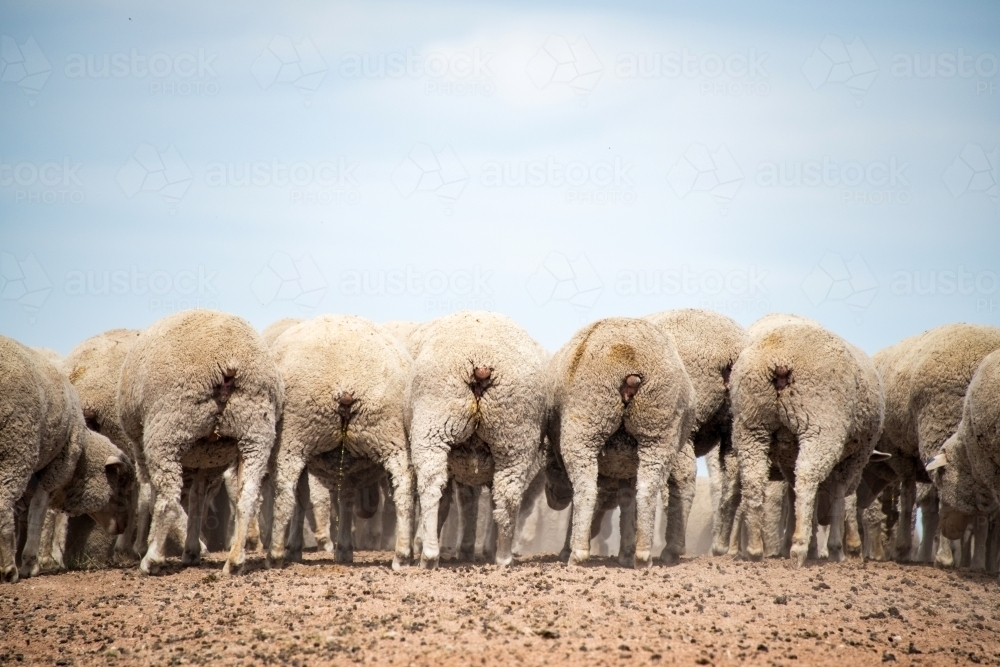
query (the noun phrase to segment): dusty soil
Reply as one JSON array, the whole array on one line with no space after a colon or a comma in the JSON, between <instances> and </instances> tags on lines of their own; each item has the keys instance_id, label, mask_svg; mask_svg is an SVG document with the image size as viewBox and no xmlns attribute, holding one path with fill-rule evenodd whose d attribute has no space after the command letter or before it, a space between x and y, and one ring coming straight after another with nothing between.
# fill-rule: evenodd
<instances>
[{"instance_id":1,"label":"dusty soil","mask_svg":"<svg viewBox=\"0 0 1000 667\"><path fill-rule=\"evenodd\" d=\"M433 573L412 568L393 574L388 552L361 552L352 566L334 564L326 554L306 554L307 562L278 571L264 571L260 557L250 561L246 575L231 580L221 576L222 554L212 554L201 567L182 569L175 563L165 575L149 578L132 569L56 574L0 587L0 664L97 664L345 664L356 662L403 665L536 664L786 664L1000 664L1000 593L992 577L964 572L943 572L928 566L851 561L842 564L815 562L798 571L783 560L747 564L727 558L700 557L645 572L620 569L612 559L600 558L585 568L568 569L551 557L526 557L504 571L490 565L445 564Z\"/></svg>"}]
</instances>

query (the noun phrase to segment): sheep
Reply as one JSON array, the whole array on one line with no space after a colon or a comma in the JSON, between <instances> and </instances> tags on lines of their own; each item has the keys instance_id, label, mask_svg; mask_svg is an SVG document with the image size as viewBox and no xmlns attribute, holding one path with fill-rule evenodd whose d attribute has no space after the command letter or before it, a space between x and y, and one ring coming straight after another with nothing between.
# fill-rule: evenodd
<instances>
[{"instance_id":1,"label":"sheep","mask_svg":"<svg viewBox=\"0 0 1000 667\"><path fill-rule=\"evenodd\" d=\"M88 338L73 348L62 363L62 368L77 391L87 426L93 431L106 436L132 460L136 461L136 452L131 441L122 430L117 413L116 398L119 376L126 355L140 335L141 331L128 329L113 329ZM149 482L140 468L138 472L138 492L131 503L128 527L117 537L115 552L122 556L141 555L145 550L149 518ZM179 543L183 543L185 517L174 525L174 534Z\"/></svg>"},{"instance_id":2,"label":"sheep","mask_svg":"<svg viewBox=\"0 0 1000 667\"><path fill-rule=\"evenodd\" d=\"M411 321L395 320L383 322L382 326L393 336L404 345L411 357L415 358L420 346L422 338L420 333L426 324Z\"/></svg>"},{"instance_id":3,"label":"sheep","mask_svg":"<svg viewBox=\"0 0 1000 667\"><path fill-rule=\"evenodd\" d=\"M0 581L16 582L19 577L35 576L40 570L38 559L41 534L46 513L50 507L73 515L88 514L109 533L116 534L126 524L125 499L134 482L134 470L127 456L106 438L87 429L77 394L70 382L47 357L8 338L0 336L0 435L0 537ZM14 506L27 490L31 495L27 516L27 537L22 554L20 571L15 566Z\"/></svg>"},{"instance_id":4,"label":"sheep","mask_svg":"<svg viewBox=\"0 0 1000 667\"><path fill-rule=\"evenodd\" d=\"M290 327L275 341L271 351L285 383L286 398L273 459L271 478L274 485L273 520L268 562L271 567L281 567L285 558L286 534L295 509L296 491L300 476L307 469L329 488L338 491L340 524L349 518L354 490L375 484L383 468L392 479L397 515L397 532L393 568L398 570L411 559L412 509L412 474L407 446L409 358L405 350L386 330L362 317L325 315ZM339 560L350 561L350 536L341 531L338 540Z\"/></svg>"},{"instance_id":5,"label":"sheep","mask_svg":"<svg viewBox=\"0 0 1000 667\"><path fill-rule=\"evenodd\" d=\"M551 448L572 485L573 513L568 564L577 566L589 559L592 524L596 508L612 503L613 494L617 494L622 520L619 563L627 567L650 568L656 498L675 457L692 430L696 409L696 393L671 337L646 319L607 318L582 328L553 357L549 365L552 400L548 432ZM600 484L600 475L617 481Z\"/></svg>"},{"instance_id":6,"label":"sheep","mask_svg":"<svg viewBox=\"0 0 1000 667\"><path fill-rule=\"evenodd\" d=\"M802 566L808 554L819 492L825 491L829 498L827 517L819 517L822 524L830 524L829 553L832 560L843 560L845 495L855 493L882 428L885 399L872 361L860 350L811 321L788 316L770 316L747 329L752 339L734 364L731 380L733 418L733 440L740 462L740 477L749 533L747 551L750 558L758 561L764 554L763 535L764 494L771 464L776 464L795 491L795 527L789 554L797 566ZM860 552L860 536L848 536L848 552Z\"/></svg>"},{"instance_id":7,"label":"sheep","mask_svg":"<svg viewBox=\"0 0 1000 667\"><path fill-rule=\"evenodd\" d=\"M957 429L962 417L963 399L973 374L987 355L1000 348L1000 327L957 323L939 327L909 338L876 353L873 358L885 388L886 408L885 427L878 446L879 450L893 455L887 462L901 486L899 527L897 531L894 552L899 560L908 560L911 556L913 511L917 493L916 482L931 483L923 464L937 454L941 446Z\"/></svg>"},{"instance_id":8,"label":"sheep","mask_svg":"<svg viewBox=\"0 0 1000 667\"><path fill-rule=\"evenodd\" d=\"M302 322L303 318L283 318L272 323L260 333L268 348L272 348L276 340L288 329Z\"/></svg>"},{"instance_id":9,"label":"sheep","mask_svg":"<svg viewBox=\"0 0 1000 667\"><path fill-rule=\"evenodd\" d=\"M546 351L513 321L503 315L482 311L459 311L428 323L420 328L420 346L413 363L411 449L419 493L422 538L420 566L425 569L437 568L440 554L438 514L443 492L450 478L470 486L492 486L493 515L497 525L495 564L505 566L511 562L513 535L524 490L543 462L541 453L547 401L547 387L545 377Z\"/></svg>"},{"instance_id":10,"label":"sheep","mask_svg":"<svg viewBox=\"0 0 1000 667\"><path fill-rule=\"evenodd\" d=\"M942 543L964 537L967 528L974 520L979 519L975 537L976 545L973 565L974 569L986 569L985 527L1000 501L1000 348L984 357L968 385L963 403L961 420L956 430L945 442L926 467L937 490L939 501L939 527ZM939 547L937 563L950 566L950 548ZM963 548L963 557L969 551Z\"/></svg>"},{"instance_id":11,"label":"sheep","mask_svg":"<svg viewBox=\"0 0 1000 667\"><path fill-rule=\"evenodd\" d=\"M666 546L661 557L665 562L677 562L684 551L687 520L695 492L696 458L710 454L720 462L716 470L722 474L711 476L719 498L716 510L713 553L722 554L728 547L728 539L738 498L733 484L726 482L737 466L731 440L732 419L729 392L731 369L740 352L749 342L749 337L743 328L729 317L709 310L681 309L653 314L645 317L662 331L670 334L694 388L697 401L692 431L682 446L682 452L675 459L668 481L669 499L667 506Z\"/></svg>"},{"instance_id":12,"label":"sheep","mask_svg":"<svg viewBox=\"0 0 1000 667\"><path fill-rule=\"evenodd\" d=\"M215 311L194 308L166 316L142 332L124 358L116 400L121 425L135 448L138 464L151 483L153 511L147 550L140 563L141 573L155 574L165 561L164 546L169 529L182 514L181 495L185 467L195 469L200 477L209 468L213 477L238 459L239 500L236 510L234 540L222 573L235 574L243 570L248 523L255 512L261 482L274 444L276 424L284 392L281 377L264 341L245 319ZM198 563L201 555L200 536L201 512L189 506L187 535L182 563Z\"/></svg>"}]
</instances>

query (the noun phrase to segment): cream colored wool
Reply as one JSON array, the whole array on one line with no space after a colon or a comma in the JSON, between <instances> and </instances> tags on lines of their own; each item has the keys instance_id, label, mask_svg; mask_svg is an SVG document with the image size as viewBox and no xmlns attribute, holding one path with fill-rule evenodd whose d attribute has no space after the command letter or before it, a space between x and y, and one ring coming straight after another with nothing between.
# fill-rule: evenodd
<instances>
[{"instance_id":1,"label":"cream colored wool","mask_svg":"<svg viewBox=\"0 0 1000 667\"><path fill-rule=\"evenodd\" d=\"M739 497L738 488L734 482L738 475L738 463L732 447L732 418L729 391L730 374L735 361L750 339L745 330L730 317L712 311L697 309L678 309L645 316L664 333L670 334L694 388L696 397L695 418L691 433L682 446L682 453L675 458L668 482L666 546L660 558L667 562L677 562L683 553L688 516L694 499L697 457L714 456L720 464L708 469L720 473L711 477L714 496L719 499L713 513L713 553L721 554L726 552Z\"/></svg>"},{"instance_id":2,"label":"cream colored wool","mask_svg":"<svg viewBox=\"0 0 1000 667\"><path fill-rule=\"evenodd\" d=\"M818 494L822 489L829 498L829 516L819 523L830 524L829 551L831 560L843 559L844 495L854 494L882 428L885 400L873 364L863 352L812 322L780 316L772 316L748 329L752 339L732 367L731 388L734 421L733 440L740 462L742 493L749 534L747 553L753 560L763 557L764 491L772 464L776 465L795 490L795 524L790 553L797 566L805 562L813 529ZM846 546L850 552L860 551L860 536L850 536Z\"/></svg>"},{"instance_id":3,"label":"cream colored wool","mask_svg":"<svg viewBox=\"0 0 1000 667\"><path fill-rule=\"evenodd\" d=\"M133 444L121 428L117 410L116 399L119 379L126 354L138 339L141 331L128 329L113 329L87 339L72 349L61 366L77 390L88 428L107 437L135 462L136 454ZM138 470L138 491L130 502L130 514L128 526L116 541L116 553L125 556L140 556L145 553L150 516L150 486L142 470ZM186 514L176 523L173 531L178 543L183 543L186 524Z\"/></svg>"},{"instance_id":4,"label":"cream colored wool","mask_svg":"<svg viewBox=\"0 0 1000 667\"><path fill-rule=\"evenodd\" d=\"M962 417L955 433L948 438L939 452L944 454L945 465L931 471L931 477L937 490L940 504L939 521L942 542L961 538L970 524L977 519L988 519L1000 502L1000 349L987 355L979 365L969 384L964 399ZM974 569L984 569L986 564L985 534L977 534Z\"/></svg>"},{"instance_id":5,"label":"cream colored wool","mask_svg":"<svg viewBox=\"0 0 1000 667\"><path fill-rule=\"evenodd\" d=\"M155 573L165 561L164 547L168 531L182 515L181 502L184 468L209 469L219 475L235 461L239 461L238 479L239 499L236 510L234 543L222 571L227 574L239 573L244 564L248 524L255 511L261 482L274 444L276 423L284 395L281 378L263 339L245 320L225 313L196 309L168 315L145 330L125 356L116 400L122 427L134 445L139 466L151 481L153 512L147 551L139 566L143 573ZM189 525L182 561L190 563L200 560L200 512L188 511Z\"/></svg>"},{"instance_id":6,"label":"cream colored wool","mask_svg":"<svg viewBox=\"0 0 1000 667\"><path fill-rule=\"evenodd\" d=\"M5 337L0 336L0 454L0 572L0 580L13 581L38 574L40 568L38 557L42 530L47 510L51 507L71 515L89 514L109 533L116 534L128 520L123 500L134 482L134 468L126 455L103 436L87 430L78 396L71 383L47 357ZM37 481L28 507L27 538L23 551L20 572L15 568L14 505L23 496L32 479Z\"/></svg>"},{"instance_id":7,"label":"cream colored wool","mask_svg":"<svg viewBox=\"0 0 1000 667\"><path fill-rule=\"evenodd\" d=\"M438 510L449 478L470 486L492 485L493 515L497 525L496 565L510 564L513 535L523 492L540 467L542 442L547 400L545 369L548 354L525 331L504 315L480 311L461 311L421 325L419 349L414 360L412 391L411 457L416 473L420 502L422 542L421 567L436 568L440 554ZM489 378L477 381L476 370Z\"/></svg>"},{"instance_id":8,"label":"cream colored wool","mask_svg":"<svg viewBox=\"0 0 1000 667\"><path fill-rule=\"evenodd\" d=\"M552 400L548 436L553 450L564 468L572 486L573 512L569 564L581 564L589 558L592 526L600 496L610 496L611 488L601 493L599 475L618 481L618 500L622 507L622 546L618 561L625 566L650 567L656 498L681 446L689 436L697 408L694 389L671 337L645 319L607 318L582 328L553 357L549 365Z\"/></svg>"},{"instance_id":9,"label":"cream colored wool","mask_svg":"<svg viewBox=\"0 0 1000 667\"><path fill-rule=\"evenodd\" d=\"M875 354L873 358L885 388L886 406L885 427L877 448L893 456L886 463L892 468L901 485L899 527L896 534L895 551L897 559L909 560L912 546L912 522L916 497L916 482L930 482L923 465L934 456L949 437L955 433L962 418L963 401L973 374L987 355L1000 348L1000 327L957 323L943 326L906 339ZM947 560L949 547L944 544L945 552L939 551L939 556Z\"/></svg>"},{"instance_id":10,"label":"cream colored wool","mask_svg":"<svg viewBox=\"0 0 1000 667\"><path fill-rule=\"evenodd\" d=\"M397 535L393 568L398 569L412 558L412 473L407 446L409 357L404 348L384 329L362 317L324 315L289 328L273 343L272 352L285 383L286 398L273 461L274 515L269 556L271 565L280 566L285 558L286 534L296 505L296 488L303 471L307 469L340 496L339 516L342 522L350 517L355 490L376 483L381 468L391 477L397 513ZM343 532L338 540L342 560L349 560L350 539L343 543ZM300 504L305 507L309 499L303 498ZM297 550L302 542L292 540Z\"/></svg>"}]
</instances>

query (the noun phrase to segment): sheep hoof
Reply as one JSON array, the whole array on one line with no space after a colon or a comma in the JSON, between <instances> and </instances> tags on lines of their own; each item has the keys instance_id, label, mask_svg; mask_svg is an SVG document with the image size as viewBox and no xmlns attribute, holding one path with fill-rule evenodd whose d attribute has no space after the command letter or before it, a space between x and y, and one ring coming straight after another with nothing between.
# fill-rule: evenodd
<instances>
[{"instance_id":1,"label":"sheep hoof","mask_svg":"<svg viewBox=\"0 0 1000 667\"><path fill-rule=\"evenodd\" d=\"M185 549L181 559L182 565L189 566L196 566L200 564L201 560L201 556L200 552L193 552Z\"/></svg>"},{"instance_id":2,"label":"sheep hoof","mask_svg":"<svg viewBox=\"0 0 1000 667\"><path fill-rule=\"evenodd\" d=\"M652 568L653 560L652 558L647 556L646 558L636 557L633 564L634 569L641 570L647 570Z\"/></svg>"},{"instance_id":3,"label":"sheep hoof","mask_svg":"<svg viewBox=\"0 0 1000 667\"><path fill-rule=\"evenodd\" d=\"M566 563L570 566L578 566L584 564L588 560L590 555L588 550L574 550Z\"/></svg>"},{"instance_id":4,"label":"sheep hoof","mask_svg":"<svg viewBox=\"0 0 1000 667\"><path fill-rule=\"evenodd\" d=\"M222 572L224 576L235 576L241 574L245 563L235 563L228 558L223 567Z\"/></svg>"},{"instance_id":5,"label":"sheep hoof","mask_svg":"<svg viewBox=\"0 0 1000 667\"><path fill-rule=\"evenodd\" d=\"M496 557L488 562L494 562L495 565L499 567L506 567L510 565L513 559L513 556L509 556L505 557Z\"/></svg>"},{"instance_id":6,"label":"sheep hoof","mask_svg":"<svg viewBox=\"0 0 1000 667\"><path fill-rule=\"evenodd\" d=\"M33 560L23 563L19 571L20 578L28 578L36 576L40 573L40 566L37 560L31 559Z\"/></svg>"},{"instance_id":7,"label":"sheep hoof","mask_svg":"<svg viewBox=\"0 0 1000 667\"><path fill-rule=\"evenodd\" d=\"M842 548L832 547L828 549L828 562L842 562L846 559Z\"/></svg>"},{"instance_id":8,"label":"sheep hoof","mask_svg":"<svg viewBox=\"0 0 1000 667\"><path fill-rule=\"evenodd\" d=\"M17 568L13 566L9 566L0 572L0 582L15 583L19 580L19 574Z\"/></svg>"},{"instance_id":9,"label":"sheep hoof","mask_svg":"<svg viewBox=\"0 0 1000 667\"><path fill-rule=\"evenodd\" d=\"M439 558L428 558L422 555L419 564L420 569L427 570L433 570L437 568L439 563Z\"/></svg>"},{"instance_id":10,"label":"sheep hoof","mask_svg":"<svg viewBox=\"0 0 1000 667\"><path fill-rule=\"evenodd\" d=\"M399 571L411 564L411 558L410 554L402 553L403 554L397 552L394 556L392 563L392 567L393 571Z\"/></svg>"},{"instance_id":11,"label":"sheep hoof","mask_svg":"<svg viewBox=\"0 0 1000 667\"><path fill-rule=\"evenodd\" d=\"M268 555L265 559L265 567L268 569L282 569L284 565L284 558L282 555L281 557Z\"/></svg>"},{"instance_id":12,"label":"sheep hoof","mask_svg":"<svg viewBox=\"0 0 1000 667\"><path fill-rule=\"evenodd\" d=\"M624 568L631 569L636 567L636 559L635 554L619 554L618 558L618 562L619 566Z\"/></svg>"},{"instance_id":13,"label":"sheep hoof","mask_svg":"<svg viewBox=\"0 0 1000 667\"><path fill-rule=\"evenodd\" d=\"M342 549L338 547L334 552L334 561L338 563L353 563L353 549ZM300 560L301 562L301 555Z\"/></svg>"},{"instance_id":14,"label":"sheep hoof","mask_svg":"<svg viewBox=\"0 0 1000 667\"><path fill-rule=\"evenodd\" d=\"M679 563L680 559L679 555L666 549L665 548L660 557L661 562L666 565L675 565Z\"/></svg>"},{"instance_id":15,"label":"sheep hoof","mask_svg":"<svg viewBox=\"0 0 1000 667\"><path fill-rule=\"evenodd\" d=\"M565 548L560 551L559 556L559 560L565 564L569 562L571 551L567 548Z\"/></svg>"},{"instance_id":16,"label":"sheep hoof","mask_svg":"<svg viewBox=\"0 0 1000 667\"><path fill-rule=\"evenodd\" d=\"M153 561L148 555L141 560L139 568L141 573L147 575L154 575L158 574L162 562Z\"/></svg>"},{"instance_id":17,"label":"sheep hoof","mask_svg":"<svg viewBox=\"0 0 1000 667\"><path fill-rule=\"evenodd\" d=\"M286 560L293 563L299 563L303 562L302 552L301 549L291 549L286 552Z\"/></svg>"},{"instance_id":18,"label":"sheep hoof","mask_svg":"<svg viewBox=\"0 0 1000 667\"><path fill-rule=\"evenodd\" d=\"M459 551L458 556L458 560L463 561L473 561L475 556L474 548L467 548L462 547Z\"/></svg>"},{"instance_id":19,"label":"sheep hoof","mask_svg":"<svg viewBox=\"0 0 1000 667\"><path fill-rule=\"evenodd\" d=\"M796 567L802 567L806 562L808 554L808 548L804 546L799 546L795 545L791 548L790 557Z\"/></svg>"}]
</instances>

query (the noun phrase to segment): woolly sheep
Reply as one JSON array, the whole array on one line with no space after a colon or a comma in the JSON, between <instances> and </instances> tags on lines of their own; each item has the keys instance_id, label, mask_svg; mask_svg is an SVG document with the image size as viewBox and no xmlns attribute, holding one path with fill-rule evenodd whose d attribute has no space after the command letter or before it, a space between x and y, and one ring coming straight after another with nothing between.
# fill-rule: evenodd
<instances>
[{"instance_id":1,"label":"woolly sheep","mask_svg":"<svg viewBox=\"0 0 1000 667\"><path fill-rule=\"evenodd\" d=\"M675 563L684 552L687 520L695 494L696 458L711 454L719 463L717 470L722 475L712 475L712 481L719 497L714 523L717 546L712 552L724 553L728 545L723 543L723 534L727 539L731 528L737 499L733 485L724 482L737 463L732 449L731 432L732 420L729 391L731 369L741 351L749 342L749 337L742 327L729 317L709 310L693 309L680 309L650 315L645 318L673 337L674 344L694 388L696 399L694 425L675 461L668 480L669 499L667 503L666 545L661 559Z\"/></svg>"},{"instance_id":2,"label":"woolly sheep","mask_svg":"<svg viewBox=\"0 0 1000 667\"><path fill-rule=\"evenodd\" d=\"M462 311L439 318L420 327L421 342L413 365L411 451L420 497L422 543L420 565L424 568L436 568L440 555L438 514L443 492L450 478L470 486L492 485L493 514L497 529L495 563L504 566L511 562L513 535L523 492L542 464L541 449L547 401L545 366L548 354L525 331L504 315L481 311Z\"/></svg>"},{"instance_id":3,"label":"woolly sheep","mask_svg":"<svg viewBox=\"0 0 1000 667\"><path fill-rule=\"evenodd\" d=\"M751 559L760 559L764 553L763 536L764 492L772 463L777 465L795 491L795 525L790 553L797 566L805 563L812 535L818 494L825 490L829 497L829 516L819 522L831 525L828 550L833 560L843 559L845 495L855 493L882 427L884 402L879 380L872 362L863 352L813 322L773 315L747 329L752 339L737 360L732 371L733 439L740 461L742 495L749 530L748 553ZM849 536L848 551L860 551L860 536Z\"/></svg>"},{"instance_id":4,"label":"woolly sheep","mask_svg":"<svg viewBox=\"0 0 1000 667\"><path fill-rule=\"evenodd\" d=\"M878 449L893 455L887 462L901 484L900 521L896 536L895 553L899 559L909 559L912 545L911 525L916 497L916 482L931 482L922 464L934 456L949 437L955 433L962 417L963 399L974 373L986 356L1000 347L1000 327L957 323L943 326L906 339L875 354L873 359L881 377L886 399L886 420Z\"/></svg>"},{"instance_id":5,"label":"woolly sheep","mask_svg":"<svg viewBox=\"0 0 1000 667\"><path fill-rule=\"evenodd\" d=\"M151 483L153 508L148 547L139 567L143 573L155 573L165 561L164 547L168 531L180 515L184 468L223 470L238 459L239 501L236 508L234 542L222 572L235 575L243 568L248 524L255 511L260 487L274 443L276 422L281 409L284 385L263 339L243 318L210 310L194 309L168 315L145 330L125 356L116 400L122 428L135 446L138 464ZM201 514L191 511L182 562L191 563L200 560L200 530L191 530L192 523L200 527Z\"/></svg>"},{"instance_id":6,"label":"woolly sheep","mask_svg":"<svg viewBox=\"0 0 1000 667\"><path fill-rule=\"evenodd\" d=\"M122 430L117 412L116 397L119 378L126 354L142 332L129 329L113 329L87 339L73 348L62 363L62 367L77 391L88 428L107 437L135 462L136 452L131 441ZM116 541L116 553L139 555L145 552L149 515L149 483L142 470L138 470L138 492L131 503L129 525ZM185 526L180 520L175 526L174 531L179 543L183 543Z\"/></svg>"},{"instance_id":7,"label":"woolly sheep","mask_svg":"<svg viewBox=\"0 0 1000 667\"><path fill-rule=\"evenodd\" d=\"M272 323L261 332L261 336L269 348L273 348L275 341L288 329L302 322L303 318L283 318Z\"/></svg>"},{"instance_id":8,"label":"woolly sheep","mask_svg":"<svg viewBox=\"0 0 1000 667\"><path fill-rule=\"evenodd\" d=\"M570 564L581 564L589 558L592 522L601 495L608 496L610 489L600 494L599 475L619 480L617 492L622 518L620 564L650 567L656 498L678 451L690 433L696 408L694 389L671 337L645 319L608 318L582 328L553 357L549 365L552 399L548 438L572 485L573 509Z\"/></svg>"},{"instance_id":9,"label":"woolly sheep","mask_svg":"<svg viewBox=\"0 0 1000 667\"><path fill-rule=\"evenodd\" d=\"M124 498L134 482L134 470L128 457L103 436L87 430L77 394L69 381L55 365L44 356L8 338L0 336L0 428L0 469L4 473L0 481L0 581L17 581L18 577L35 576L40 570L38 559L41 534L47 510L51 508L73 515L88 514L109 533L116 534L127 521ZM27 516L27 539L23 548L20 571L15 567L14 506L35 479Z\"/></svg>"},{"instance_id":10,"label":"woolly sheep","mask_svg":"<svg viewBox=\"0 0 1000 667\"><path fill-rule=\"evenodd\" d=\"M446 558L454 554L461 560L472 560L474 556L477 528L479 522L479 503L482 487L477 485L472 486L464 484L454 479L450 479L443 493L439 510L439 536L441 556ZM412 321L392 320L381 325L405 346L411 357L415 358L419 352L423 339L423 334L426 324ZM445 538L451 536L443 532L453 501L459 517L460 531L457 535L458 544L454 544ZM413 547L422 550L422 526L418 525ZM492 560L495 547L488 541L486 558ZM490 537L495 538L495 533L489 525Z\"/></svg>"},{"instance_id":11,"label":"woolly sheep","mask_svg":"<svg viewBox=\"0 0 1000 667\"><path fill-rule=\"evenodd\" d=\"M939 497L939 524L943 540L961 539L974 519L981 518L985 521L995 511L1000 500L1000 349L987 355L979 365L969 384L963 403L962 417L955 433L951 435L927 466ZM985 568L985 532L981 529L976 536L976 570Z\"/></svg>"},{"instance_id":12,"label":"woolly sheep","mask_svg":"<svg viewBox=\"0 0 1000 667\"><path fill-rule=\"evenodd\" d=\"M409 358L402 346L384 329L362 317L325 315L291 327L276 340L271 350L285 383L286 398L273 462L274 512L269 558L271 566L281 566L285 556L286 534L295 509L296 485L306 467L327 485L338 485L341 523L349 517L355 483L361 476L360 488L378 481L363 477L379 466L391 476L397 513L397 534L393 566L396 570L411 559L412 479L407 443ZM342 533L337 547L349 550L349 535L345 546Z\"/></svg>"}]
</instances>

